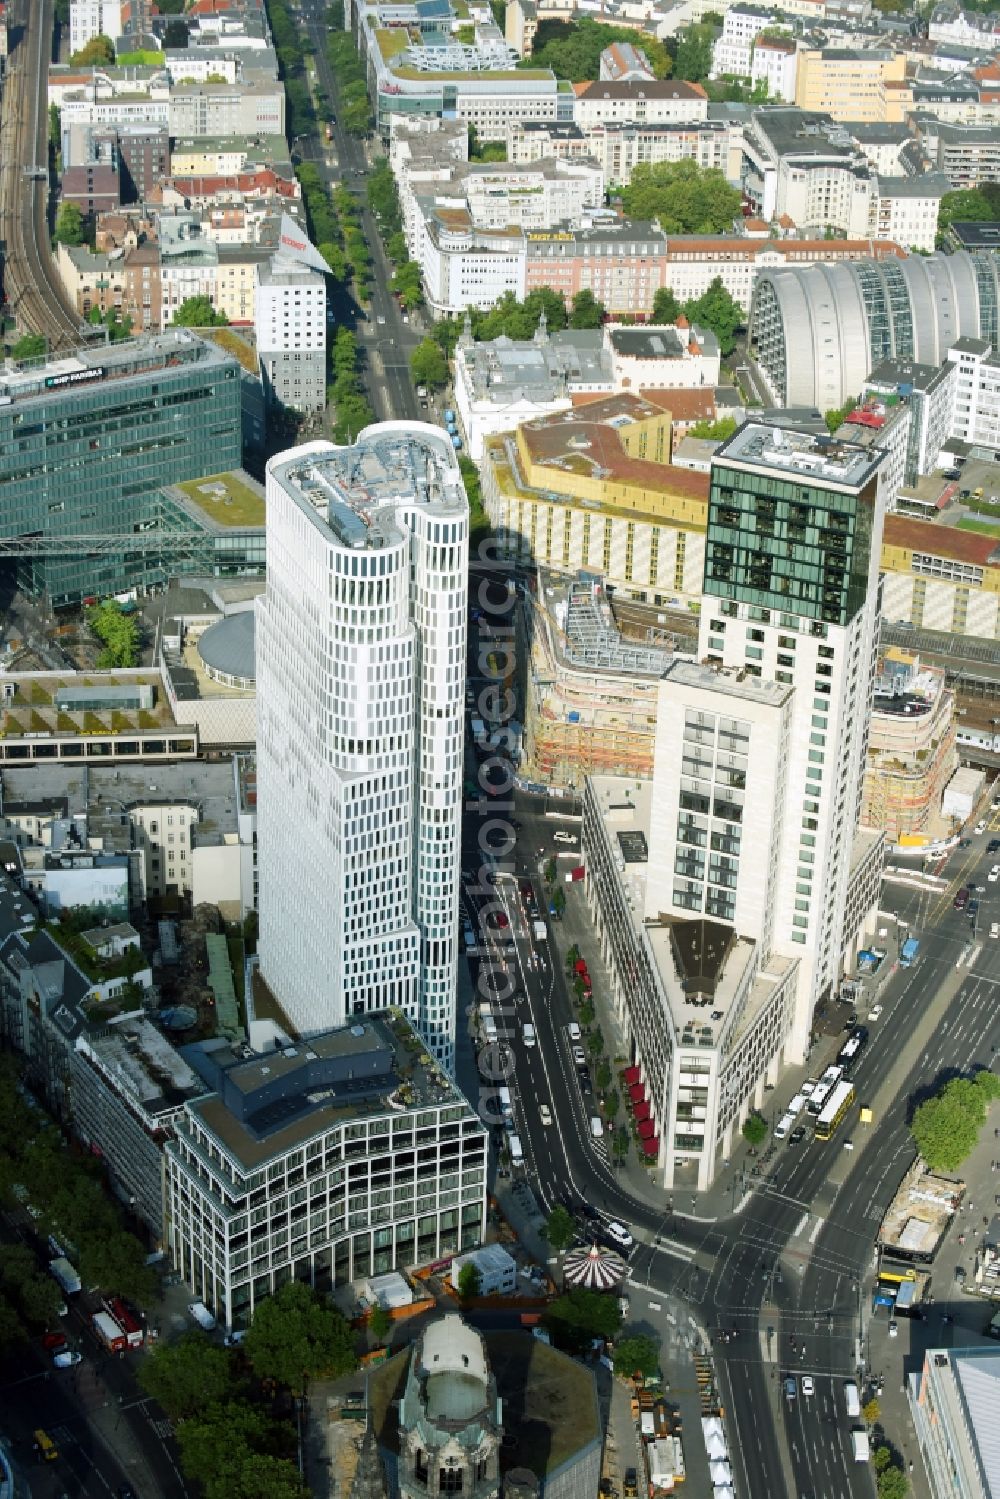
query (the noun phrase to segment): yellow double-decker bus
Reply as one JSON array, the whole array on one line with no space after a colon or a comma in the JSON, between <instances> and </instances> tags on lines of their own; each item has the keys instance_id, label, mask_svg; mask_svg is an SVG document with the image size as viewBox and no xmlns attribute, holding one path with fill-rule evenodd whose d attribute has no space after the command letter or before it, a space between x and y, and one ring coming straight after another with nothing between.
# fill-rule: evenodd
<instances>
[{"instance_id":1,"label":"yellow double-decker bus","mask_svg":"<svg viewBox=\"0 0 1000 1499\"><path fill-rule=\"evenodd\" d=\"M856 1095L854 1086L849 1080L843 1080L837 1084L830 1094L816 1122L815 1135L817 1139L828 1140L839 1126L855 1099Z\"/></svg>"}]
</instances>

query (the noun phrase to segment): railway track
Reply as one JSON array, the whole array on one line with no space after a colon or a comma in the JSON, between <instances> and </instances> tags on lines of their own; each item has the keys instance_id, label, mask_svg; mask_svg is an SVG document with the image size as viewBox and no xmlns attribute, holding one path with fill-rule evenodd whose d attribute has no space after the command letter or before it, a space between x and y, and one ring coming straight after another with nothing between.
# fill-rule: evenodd
<instances>
[{"instance_id":1,"label":"railway track","mask_svg":"<svg viewBox=\"0 0 1000 1499\"><path fill-rule=\"evenodd\" d=\"M52 0L17 0L10 24L18 29L18 41L12 52L0 115L0 237L6 245L4 274L8 305L22 332L45 336L50 354L67 352L82 342L80 318L67 302L51 254L47 216L49 185L47 75L53 19Z\"/></svg>"}]
</instances>

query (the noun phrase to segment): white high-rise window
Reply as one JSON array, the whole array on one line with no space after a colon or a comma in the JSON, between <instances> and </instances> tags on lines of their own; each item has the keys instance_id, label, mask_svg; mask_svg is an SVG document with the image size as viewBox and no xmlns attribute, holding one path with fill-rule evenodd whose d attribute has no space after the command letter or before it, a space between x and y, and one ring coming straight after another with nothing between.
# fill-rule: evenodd
<instances>
[{"instance_id":1,"label":"white high-rise window","mask_svg":"<svg viewBox=\"0 0 1000 1499\"><path fill-rule=\"evenodd\" d=\"M258 759L258 850L261 969L292 1023L304 1033L328 1029L355 1015L397 1004L411 1017L440 1061L453 1067L463 751L469 507L453 449L442 429L424 424L389 422L369 426L349 448L316 442L278 456L268 464L268 584L257 605Z\"/></svg>"}]
</instances>

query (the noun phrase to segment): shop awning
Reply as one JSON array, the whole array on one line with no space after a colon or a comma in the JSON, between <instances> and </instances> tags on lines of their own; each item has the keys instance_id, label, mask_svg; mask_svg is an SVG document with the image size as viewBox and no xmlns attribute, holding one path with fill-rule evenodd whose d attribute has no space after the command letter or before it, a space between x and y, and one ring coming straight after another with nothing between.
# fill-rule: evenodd
<instances>
[{"instance_id":1,"label":"shop awning","mask_svg":"<svg viewBox=\"0 0 1000 1499\"><path fill-rule=\"evenodd\" d=\"M640 1142L644 1154L648 1157L654 1158L658 1155L659 1143L658 1137L656 1136L646 1139L642 1139Z\"/></svg>"},{"instance_id":2,"label":"shop awning","mask_svg":"<svg viewBox=\"0 0 1000 1499\"><path fill-rule=\"evenodd\" d=\"M639 1082L641 1075L639 1065L632 1065L624 1069L623 1078L625 1085L629 1086L635 1083Z\"/></svg>"},{"instance_id":3,"label":"shop awning","mask_svg":"<svg viewBox=\"0 0 1000 1499\"><path fill-rule=\"evenodd\" d=\"M637 1122L648 1120L650 1115L650 1106L648 1102L644 1100L637 1103L633 1106L633 1113L634 1117Z\"/></svg>"},{"instance_id":4,"label":"shop awning","mask_svg":"<svg viewBox=\"0 0 1000 1499\"><path fill-rule=\"evenodd\" d=\"M651 1119L647 1118L638 1123L638 1134L643 1140L655 1138L656 1130L655 1122Z\"/></svg>"},{"instance_id":5,"label":"shop awning","mask_svg":"<svg viewBox=\"0 0 1000 1499\"><path fill-rule=\"evenodd\" d=\"M634 1103L645 1099L645 1087L640 1081L629 1086L629 1097Z\"/></svg>"}]
</instances>

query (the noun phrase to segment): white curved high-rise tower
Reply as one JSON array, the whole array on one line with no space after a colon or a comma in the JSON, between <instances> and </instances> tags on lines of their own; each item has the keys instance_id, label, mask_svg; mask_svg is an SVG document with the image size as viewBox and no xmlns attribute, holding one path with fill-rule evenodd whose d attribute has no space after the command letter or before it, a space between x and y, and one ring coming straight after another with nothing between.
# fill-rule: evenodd
<instances>
[{"instance_id":1,"label":"white curved high-rise tower","mask_svg":"<svg viewBox=\"0 0 1000 1499\"><path fill-rule=\"evenodd\" d=\"M318 441L274 457L267 468L267 590L257 603L259 949L262 974L295 1027L304 1035L325 1030L361 1013L398 1004L411 1017L440 1061L450 1069L454 1060L468 569L468 501L448 434L429 424L388 422L369 426L349 448Z\"/></svg>"}]
</instances>

